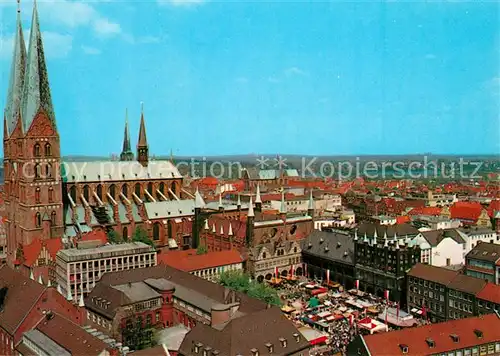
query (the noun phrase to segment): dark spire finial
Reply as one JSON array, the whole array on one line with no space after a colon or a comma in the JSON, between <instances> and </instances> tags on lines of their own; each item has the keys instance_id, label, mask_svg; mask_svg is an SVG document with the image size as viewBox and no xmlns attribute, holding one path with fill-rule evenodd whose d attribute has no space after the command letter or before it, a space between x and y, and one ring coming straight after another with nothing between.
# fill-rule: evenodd
<instances>
[{"instance_id":1,"label":"dark spire finial","mask_svg":"<svg viewBox=\"0 0 500 356\"><path fill-rule=\"evenodd\" d=\"M21 11L20 4L20 0L17 0L17 12L20 13ZM36 1L35 2L36 4Z\"/></svg>"},{"instance_id":2,"label":"dark spire finial","mask_svg":"<svg viewBox=\"0 0 500 356\"><path fill-rule=\"evenodd\" d=\"M149 154L146 132L143 107L143 102L141 102L141 114L139 134L138 142L137 147L137 158L140 163L145 166L148 164Z\"/></svg>"}]
</instances>

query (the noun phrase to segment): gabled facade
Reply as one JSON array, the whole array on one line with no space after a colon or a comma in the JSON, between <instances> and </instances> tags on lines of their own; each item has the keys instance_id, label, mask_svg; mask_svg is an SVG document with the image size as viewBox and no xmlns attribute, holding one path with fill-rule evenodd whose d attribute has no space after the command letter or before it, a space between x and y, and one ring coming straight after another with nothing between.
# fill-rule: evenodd
<instances>
[{"instance_id":1,"label":"gabled facade","mask_svg":"<svg viewBox=\"0 0 500 356\"><path fill-rule=\"evenodd\" d=\"M9 91L4 119L4 165L6 180L4 192L7 214L6 222L8 234L7 248L8 252L7 260L11 262L16 258L15 252L19 244L29 244L38 236L42 235L46 238L61 236L64 230L61 182L59 171L60 163L60 146L51 96L36 3L33 9L31 32L27 57L24 52L24 43L19 13L18 19Z\"/></svg>"}]
</instances>

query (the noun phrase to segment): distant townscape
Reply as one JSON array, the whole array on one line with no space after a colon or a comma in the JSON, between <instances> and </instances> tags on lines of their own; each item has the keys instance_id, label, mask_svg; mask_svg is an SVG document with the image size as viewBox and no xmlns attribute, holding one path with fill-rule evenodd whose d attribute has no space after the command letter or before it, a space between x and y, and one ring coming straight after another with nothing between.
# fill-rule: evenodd
<instances>
[{"instance_id":1,"label":"distant townscape","mask_svg":"<svg viewBox=\"0 0 500 356\"><path fill-rule=\"evenodd\" d=\"M312 157L257 155L206 158L156 157L150 154L147 136L147 116L142 109L137 137L132 139L126 117L121 154L109 158L63 157L37 9L35 4L27 54L19 11L4 123L4 158L0 229L0 355L177 355L181 356L294 355L500 355L500 175L498 157L449 157L428 155L363 157Z\"/></svg>"}]
</instances>

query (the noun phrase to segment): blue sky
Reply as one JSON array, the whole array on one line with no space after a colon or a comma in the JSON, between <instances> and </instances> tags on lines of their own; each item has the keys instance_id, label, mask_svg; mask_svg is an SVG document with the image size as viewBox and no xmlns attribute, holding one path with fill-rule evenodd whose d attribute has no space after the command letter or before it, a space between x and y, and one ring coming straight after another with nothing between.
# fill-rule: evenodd
<instances>
[{"instance_id":1,"label":"blue sky","mask_svg":"<svg viewBox=\"0 0 500 356\"><path fill-rule=\"evenodd\" d=\"M199 155L262 153L319 154L500 153L500 50L499 5L494 2L338 2L190 1L88 1L38 1L56 116L64 154L106 155L120 152L125 112L128 107L133 143L137 140L141 100L144 104L150 152L156 154ZM0 106L5 106L16 13L14 0L0 0ZM32 1L22 0L23 26L29 31Z\"/></svg>"}]
</instances>

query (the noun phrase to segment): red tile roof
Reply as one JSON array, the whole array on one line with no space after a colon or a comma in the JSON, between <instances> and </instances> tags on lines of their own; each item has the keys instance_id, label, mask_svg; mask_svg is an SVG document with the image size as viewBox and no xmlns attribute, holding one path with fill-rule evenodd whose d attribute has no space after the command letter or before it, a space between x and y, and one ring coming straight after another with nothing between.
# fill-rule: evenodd
<instances>
[{"instance_id":1,"label":"red tile roof","mask_svg":"<svg viewBox=\"0 0 500 356\"><path fill-rule=\"evenodd\" d=\"M410 222L411 222L411 218L408 216L397 216L396 219L396 224L404 224Z\"/></svg>"},{"instance_id":2,"label":"red tile roof","mask_svg":"<svg viewBox=\"0 0 500 356\"><path fill-rule=\"evenodd\" d=\"M483 208L480 203L474 202L457 202L450 207L451 219L461 219L466 220L477 221L480 215Z\"/></svg>"},{"instance_id":3,"label":"red tile roof","mask_svg":"<svg viewBox=\"0 0 500 356\"><path fill-rule=\"evenodd\" d=\"M83 234L80 240L78 241L99 241L104 244L108 242L106 233L104 231L100 230L93 230L93 231Z\"/></svg>"},{"instance_id":4,"label":"red tile roof","mask_svg":"<svg viewBox=\"0 0 500 356\"><path fill-rule=\"evenodd\" d=\"M384 333L365 336L364 340L369 350L372 355L401 355L402 351L399 345L405 345L409 348L407 355L421 355L440 354L455 350L473 347L482 344L486 344L500 341L500 319L495 313L483 316L456 320L423 326ZM432 348L427 344L426 339L432 339L436 345ZM450 334L456 334L460 338L456 344L451 337ZM482 338L478 338L475 333L475 329L482 332Z\"/></svg>"},{"instance_id":5,"label":"red tile roof","mask_svg":"<svg viewBox=\"0 0 500 356\"><path fill-rule=\"evenodd\" d=\"M190 272L210 268L240 263L242 263L244 260L239 251L235 250L215 251L198 255L195 249L186 250L170 251L166 253L158 254L158 263L168 265L182 271Z\"/></svg>"},{"instance_id":6,"label":"red tile roof","mask_svg":"<svg viewBox=\"0 0 500 356\"><path fill-rule=\"evenodd\" d=\"M55 261L56 255L59 250L63 248L62 240L59 238L50 239L46 240L42 240L38 238L28 245L23 246L24 260L23 264L30 267L33 265L38 258L44 246L49 253L52 259Z\"/></svg>"},{"instance_id":7,"label":"red tile roof","mask_svg":"<svg viewBox=\"0 0 500 356\"><path fill-rule=\"evenodd\" d=\"M488 209L487 209L489 217L493 217L496 211L500 211L500 200L492 200L489 205Z\"/></svg>"},{"instance_id":8,"label":"red tile roof","mask_svg":"<svg viewBox=\"0 0 500 356\"><path fill-rule=\"evenodd\" d=\"M477 298L488 301L498 304L500 304L500 285L497 285L493 283L489 282L484 287L476 296Z\"/></svg>"},{"instance_id":9,"label":"red tile roof","mask_svg":"<svg viewBox=\"0 0 500 356\"><path fill-rule=\"evenodd\" d=\"M42 296L46 288L35 281L6 266L0 267L0 288L8 288L4 302L3 309L0 313L0 327L6 330L9 334L13 335L35 304L38 299Z\"/></svg>"},{"instance_id":10,"label":"red tile roof","mask_svg":"<svg viewBox=\"0 0 500 356\"><path fill-rule=\"evenodd\" d=\"M435 216L440 215L442 209L438 207L417 207L412 209L412 210L408 212L408 215L414 216L415 215L426 215Z\"/></svg>"},{"instance_id":11,"label":"red tile roof","mask_svg":"<svg viewBox=\"0 0 500 356\"><path fill-rule=\"evenodd\" d=\"M54 313L49 321L47 317L38 324L36 328L41 332L68 351L73 355L85 355L89 356L94 355L100 355L102 351L107 350L107 345L102 341L96 337L95 337L76 324L60 315Z\"/></svg>"}]
</instances>

